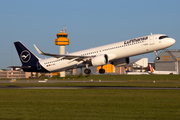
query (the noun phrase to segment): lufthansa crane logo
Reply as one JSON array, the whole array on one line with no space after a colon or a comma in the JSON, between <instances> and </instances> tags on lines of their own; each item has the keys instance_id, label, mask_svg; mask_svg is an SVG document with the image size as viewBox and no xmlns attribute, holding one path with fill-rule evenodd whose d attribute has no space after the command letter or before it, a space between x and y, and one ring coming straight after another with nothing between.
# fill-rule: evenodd
<instances>
[{"instance_id":1,"label":"lufthansa crane logo","mask_svg":"<svg viewBox=\"0 0 180 120\"><path fill-rule=\"evenodd\" d=\"M25 50L21 52L20 57L22 62L26 63L30 60L31 56L30 52L26 50Z\"/></svg>"}]
</instances>

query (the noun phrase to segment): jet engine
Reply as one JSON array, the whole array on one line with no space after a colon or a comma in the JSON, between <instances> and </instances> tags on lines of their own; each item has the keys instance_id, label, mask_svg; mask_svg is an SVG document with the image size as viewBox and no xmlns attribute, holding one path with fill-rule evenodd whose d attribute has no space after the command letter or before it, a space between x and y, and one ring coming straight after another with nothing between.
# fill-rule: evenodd
<instances>
[{"instance_id":1,"label":"jet engine","mask_svg":"<svg viewBox=\"0 0 180 120\"><path fill-rule=\"evenodd\" d=\"M129 64L129 57L125 58L118 59L112 62L113 65L116 66L120 66Z\"/></svg>"},{"instance_id":2,"label":"jet engine","mask_svg":"<svg viewBox=\"0 0 180 120\"><path fill-rule=\"evenodd\" d=\"M92 58L91 62L93 66L100 66L104 65L108 63L108 56L105 54L97 56L93 58Z\"/></svg>"}]
</instances>

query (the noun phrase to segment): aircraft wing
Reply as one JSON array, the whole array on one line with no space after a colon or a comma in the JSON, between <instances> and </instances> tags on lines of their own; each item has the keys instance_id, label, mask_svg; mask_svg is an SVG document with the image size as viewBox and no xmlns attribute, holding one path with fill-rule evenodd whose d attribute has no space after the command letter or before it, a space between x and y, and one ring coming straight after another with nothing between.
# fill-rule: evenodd
<instances>
[{"instance_id":1,"label":"aircraft wing","mask_svg":"<svg viewBox=\"0 0 180 120\"><path fill-rule=\"evenodd\" d=\"M20 69L27 68L31 68L31 66L7 66L7 68L22 68Z\"/></svg>"},{"instance_id":2,"label":"aircraft wing","mask_svg":"<svg viewBox=\"0 0 180 120\"><path fill-rule=\"evenodd\" d=\"M78 62L86 59L89 58L96 57L94 56L87 56L73 55L62 54L64 55L57 54L53 54L47 53L42 52L34 43L34 46L39 54L53 57L62 59L66 59L74 61L78 61Z\"/></svg>"}]
</instances>

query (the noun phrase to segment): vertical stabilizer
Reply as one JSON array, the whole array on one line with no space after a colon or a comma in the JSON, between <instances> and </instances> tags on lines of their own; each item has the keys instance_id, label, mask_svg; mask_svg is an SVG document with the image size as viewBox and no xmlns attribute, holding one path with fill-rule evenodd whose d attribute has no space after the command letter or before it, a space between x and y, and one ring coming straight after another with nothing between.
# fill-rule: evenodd
<instances>
[{"instance_id":1,"label":"vertical stabilizer","mask_svg":"<svg viewBox=\"0 0 180 120\"><path fill-rule=\"evenodd\" d=\"M14 42L14 44L18 53L20 59L23 66L30 66L34 63L36 63L40 60L27 48L26 49L26 45L25 47L21 42L17 41L19 42Z\"/></svg>"},{"instance_id":2,"label":"vertical stabilizer","mask_svg":"<svg viewBox=\"0 0 180 120\"><path fill-rule=\"evenodd\" d=\"M154 73L153 72L155 71L153 67L152 68L151 64L149 64L149 68L150 72Z\"/></svg>"},{"instance_id":3,"label":"vertical stabilizer","mask_svg":"<svg viewBox=\"0 0 180 120\"><path fill-rule=\"evenodd\" d=\"M19 41L18 42L14 42L14 44L18 53L20 60L21 61L23 70L27 72L49 72L46 70L40 65L38 57L37 57L24 45Z\"/></svg>"},{"instance_id":4,"label":"vertical stabilizer","mask_svg":"<svg viewBox=\"0 0 180 120\"><path fill-rule=\"evenodd\" d=\"M128 67L124 66L126 73L131 72L126 68Z\"/></svg>"}]
</instances>

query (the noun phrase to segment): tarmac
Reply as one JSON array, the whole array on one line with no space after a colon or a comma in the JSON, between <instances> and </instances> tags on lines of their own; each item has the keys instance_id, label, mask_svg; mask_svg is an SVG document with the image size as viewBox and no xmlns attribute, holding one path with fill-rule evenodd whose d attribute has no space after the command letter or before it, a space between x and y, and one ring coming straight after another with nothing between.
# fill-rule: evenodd
<instances>
[{"instance_id":1,"label":"tarmac","mask_svg":"<svg viewBox=\"0 0 180 120\"><path fill-rule=\"evenodd\" d=\"M165 88L151 87L90 87L92 86L88 87L25 87L11 86L7 86L3 87L0 87L0 89L113 89L128 90L180 90L180 88Z\"/></svg>"},{"instance_id":2,"label":"tarmac","mask_svg":"<svg viewBox=\"0 0 180 120\"><path fill-rule=\"evenodd\" d=\"M105 87L97 86L86 86L70 87L33 87L17 86L3 86L1 87L0 88L1 89L112 89L129 90L180 90L180 88L172 88L166 87L168 88L164 87L163 88L161 87L118 87L112 86L114 87L110 86ZM49 82L46 78L45 80L13 80L15 81L7 80L0 80L0 84L3 83L28 83L26 84L31 83L64 83L62 82L67 83L75 83L80 82L78 83L89 82L128 82L126 81L71 81L63 80L65 81L55 80L49 80Z\"/></svg>"}]
</instances>

